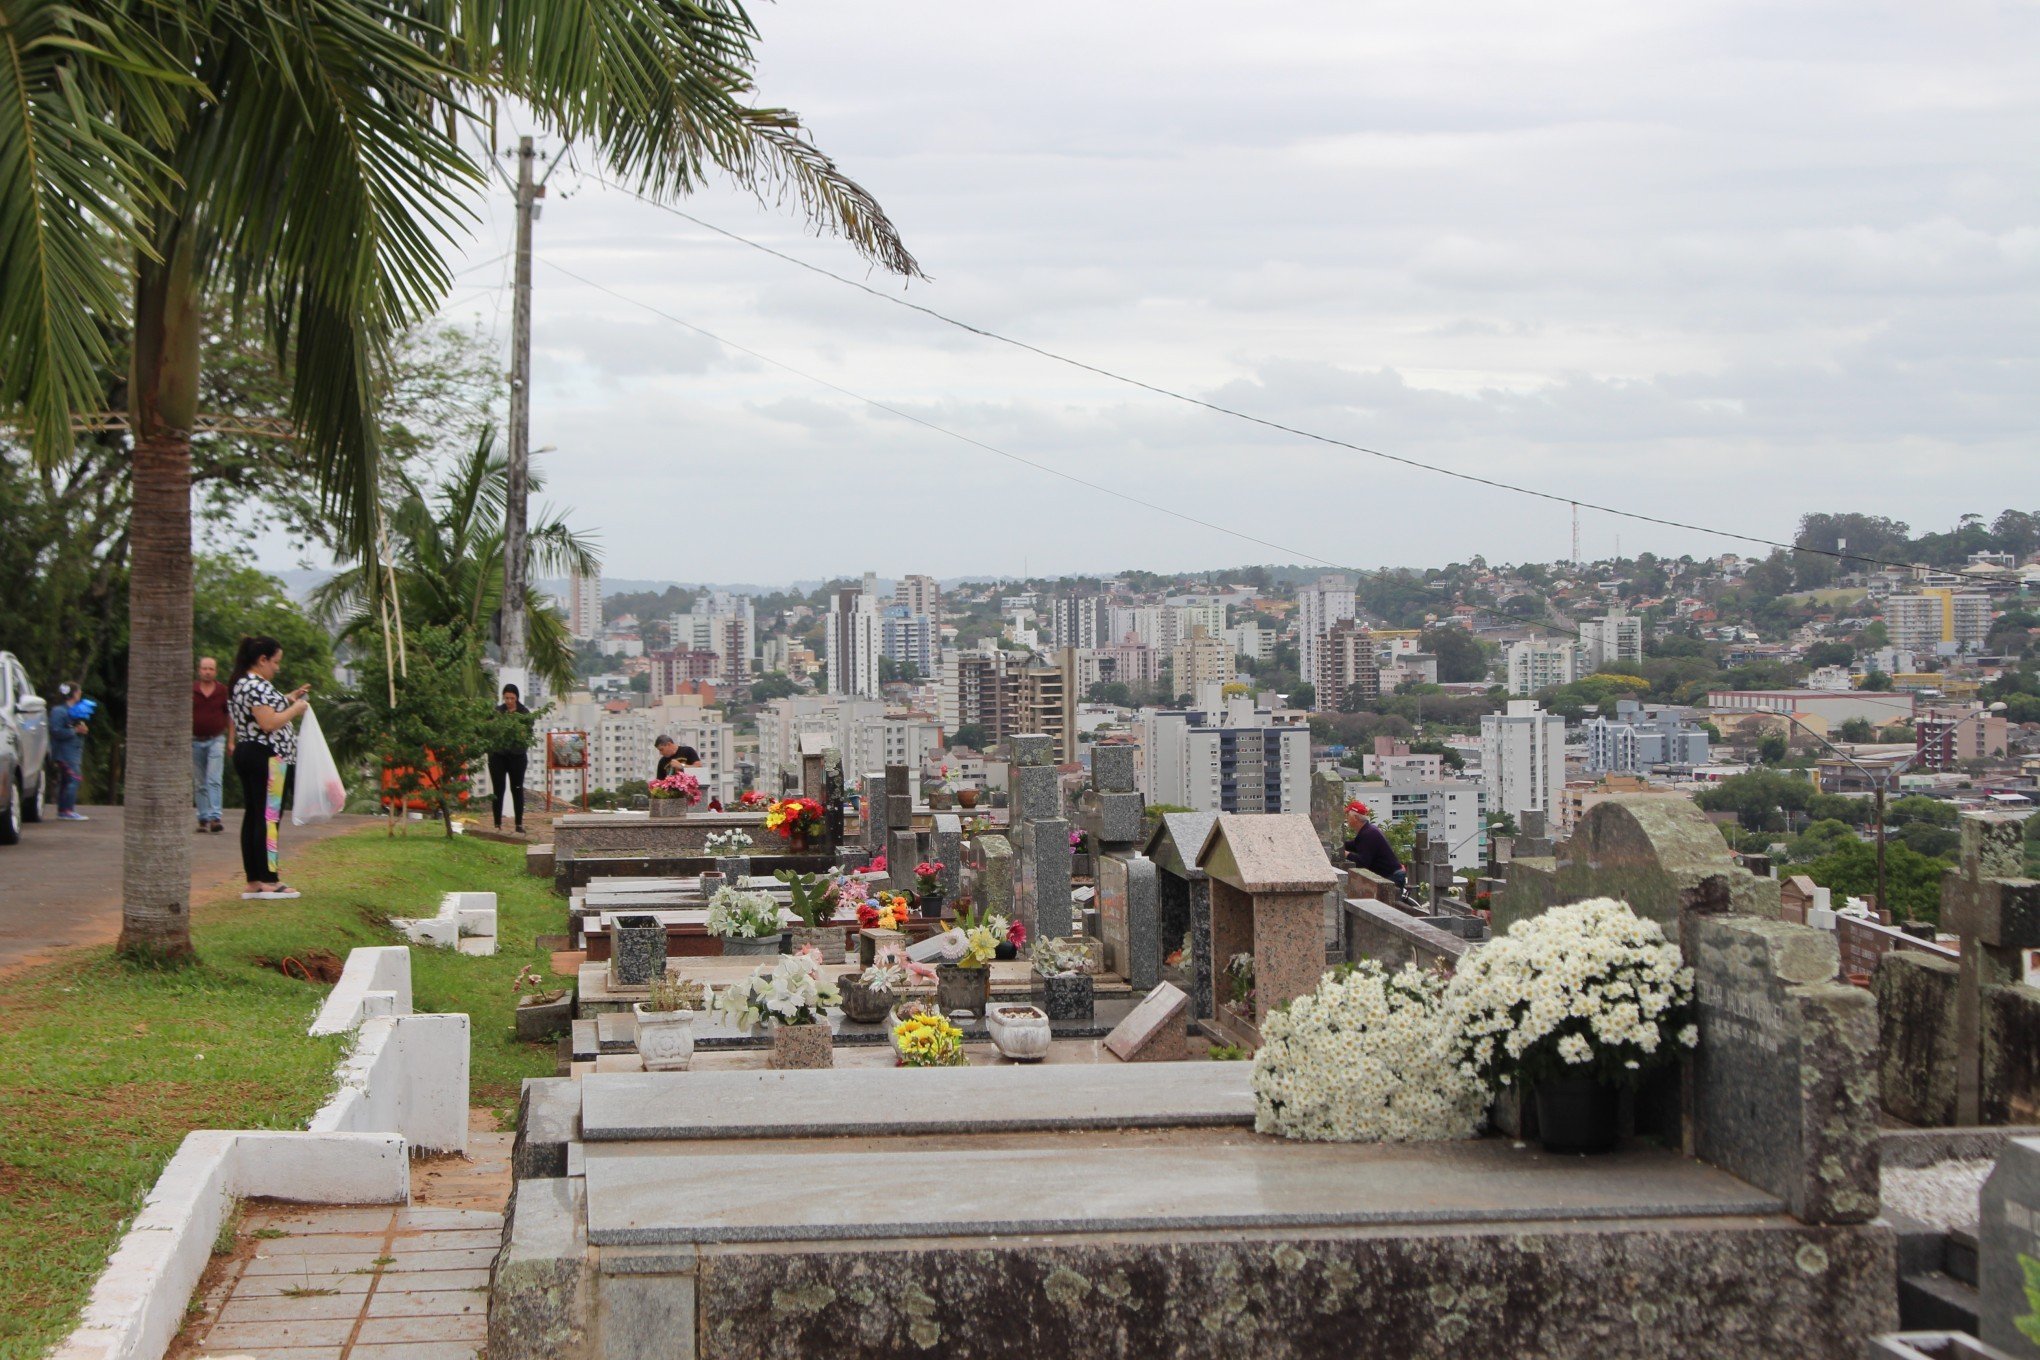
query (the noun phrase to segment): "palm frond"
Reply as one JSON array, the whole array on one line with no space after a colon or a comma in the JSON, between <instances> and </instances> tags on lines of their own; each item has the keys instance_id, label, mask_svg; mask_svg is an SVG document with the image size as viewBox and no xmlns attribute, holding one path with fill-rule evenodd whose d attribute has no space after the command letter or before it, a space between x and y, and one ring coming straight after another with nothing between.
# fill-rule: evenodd
<instances>
[{"instance_id":1,"label":"palm frond","mask_svg":"<svg viewBox=\"0 0 2040 1360\"><path fill-rule=\"evenodd\" d=\"M140 138L166 139L175 122L176 92L196 89L196 83L172 70L166 55L118 11L103 13L49 0L0 0L0 410L22 410L33 428L33 448L45 461L60 458L72 448L71 414L97 408L112 350L108 339L126 310L124 257L147 246L140 222L161 201L163 165Z\"/></svg>"}]
</instances>

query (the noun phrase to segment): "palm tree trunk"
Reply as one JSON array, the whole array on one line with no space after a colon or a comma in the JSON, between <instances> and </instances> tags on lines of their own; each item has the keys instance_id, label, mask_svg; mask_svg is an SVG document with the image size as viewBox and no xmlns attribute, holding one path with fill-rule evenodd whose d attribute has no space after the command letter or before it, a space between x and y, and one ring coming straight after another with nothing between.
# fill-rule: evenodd
<instances>
[{"instance_id":1,"label":"palm tree trunk","mask_svg":"<svg viewBox=\"0 0 2040 1360\"><path fill-rule=\"evenodd\" d=\"M117 950L126 957L179 964L193 958L189 909L191 825L194 813L187 698L193 641L193 586L190 443L198 392L200 311L189 235L173 222L158 237L161 259L138 261L130 420L135 445L130 543L130 641L122 931Z\"/></svg>"}]
</instances>

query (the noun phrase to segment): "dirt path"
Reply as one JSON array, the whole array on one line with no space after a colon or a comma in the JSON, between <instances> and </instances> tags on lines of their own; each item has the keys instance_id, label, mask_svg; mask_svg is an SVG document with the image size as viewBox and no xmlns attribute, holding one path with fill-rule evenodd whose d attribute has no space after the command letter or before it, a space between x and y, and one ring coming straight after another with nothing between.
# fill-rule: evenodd
<instances>
[{"instance_id":1,"label":"dirt path","mask_svg":"<svg viewBox=\"0 0 2040 1360\"><path fill-rule=\"evenodd\" d=\"M48 814L43 822L27 825L17 846L0 847L0 979L67 948L112 942L119 932L124 824L122 807L91 806L79 809L92 819L86 822L60 822ZM239 810L230 810L227 832L192 836L192 892L195 900L216 896L241 881L238 844ZM377 818L345 815L316 827L284 826L282 840L286 869L291 848L377 823Z\"/></svg>"}]
</instances>

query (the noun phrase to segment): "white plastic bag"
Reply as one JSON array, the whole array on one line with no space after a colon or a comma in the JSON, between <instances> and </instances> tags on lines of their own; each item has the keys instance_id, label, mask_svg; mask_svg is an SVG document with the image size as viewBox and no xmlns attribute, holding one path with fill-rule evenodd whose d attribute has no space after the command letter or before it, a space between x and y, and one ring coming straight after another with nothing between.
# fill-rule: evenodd
<instances>
[{"instance_id":1,"label":"white plastic bag","mask_svg":"<svg viewBox=\"0 0 2040 1360\"><path fill-rule=\"evenodd\" d=\"M293 825L302 826L325 822L344 809L346 790L336 763L319 725L315 710L308 705L298 731L298 757L291 817Z\"/></svg>"}]
</instances>

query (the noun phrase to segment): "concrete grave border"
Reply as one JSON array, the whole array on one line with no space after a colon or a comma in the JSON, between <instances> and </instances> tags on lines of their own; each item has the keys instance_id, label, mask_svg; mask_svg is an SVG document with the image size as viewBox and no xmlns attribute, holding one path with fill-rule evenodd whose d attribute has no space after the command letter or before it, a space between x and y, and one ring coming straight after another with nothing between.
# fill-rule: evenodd
<instances>
[{"instance_id":1,"label":"concrete grave border","mask_svg":"<svg viewBox=\"0 0 2040 1360\"><path fill-rule=\"evenodd\" d=\"M334 1093L302 1131L198 1130L189 1133L155 1182L95 1284L74 1330L51 1354L50 1360L159 1360L185 1321L186 1307L210 1258L215 1238L237 1198L262 1197L301 1203L408 1203L411 1151L466 1151L470 1051L467 1015L411 1014L410 949L401 946L354 949L308 1034L354 1033L354 1041L336 1069Z\"/></svg>"}]
</instances>

